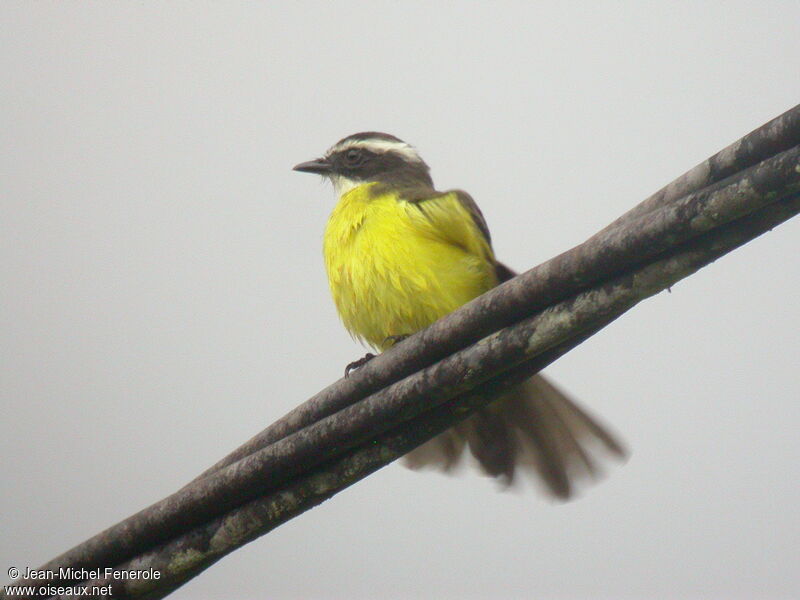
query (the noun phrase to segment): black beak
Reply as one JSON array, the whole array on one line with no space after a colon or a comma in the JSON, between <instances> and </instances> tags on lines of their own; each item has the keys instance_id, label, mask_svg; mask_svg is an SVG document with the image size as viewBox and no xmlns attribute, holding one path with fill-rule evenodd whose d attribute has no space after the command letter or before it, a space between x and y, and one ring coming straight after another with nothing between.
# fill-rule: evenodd
<instances>
[{"instance_id":1,"label":"black beak","mask_svg":"<svg viewBox=\"0 0 800 600\"><path fill-rule=\"evenodd\" d=\"M303 172L325 175L329 174L331 171L331 163L325 158L319 158L314 160L301 163L294 166L292 170Z\"/></svg>"}]
</instances>

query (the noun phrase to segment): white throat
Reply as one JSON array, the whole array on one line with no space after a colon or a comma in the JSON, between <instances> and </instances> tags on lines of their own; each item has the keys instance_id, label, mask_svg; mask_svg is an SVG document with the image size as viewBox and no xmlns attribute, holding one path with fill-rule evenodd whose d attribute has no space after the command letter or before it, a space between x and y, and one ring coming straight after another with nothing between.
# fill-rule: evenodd
<instances>
[{"instance_id":1,"label":"white throat","mask_svg":"<svg viewBox=\"0 0 800 600\"><path fill-rule=\"evenodd\" d=\"M341 175L334 174L330 176L330 178L337 196L339 198L346 194L355 188L361 185L365 182L348 178Z\"/></svg>"}]
</instances>

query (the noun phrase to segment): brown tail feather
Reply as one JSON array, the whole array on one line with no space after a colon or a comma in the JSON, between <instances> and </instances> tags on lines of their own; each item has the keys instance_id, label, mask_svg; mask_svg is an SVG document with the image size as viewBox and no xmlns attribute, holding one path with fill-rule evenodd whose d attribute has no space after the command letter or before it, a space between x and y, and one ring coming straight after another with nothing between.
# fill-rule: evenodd
<instances>
[{"instance_id":1,"label":"brown tail feather","mask_svg":"<svg viewBox=\"0 0 800 600\"><path fill-rule=\"evenodd\" d=\"M542 376L537 375L458 425L406 455L406 465L414 469L432 466L448 471L460 463L465 445L487 474L510 484L519 469L531 470L539 476L551 494L561 499L568 499L575 491L575 483L582 478L594 478L598 472L596 461L598 446L618 458L624 458L626 453L623 447L609 431Z\"/></svg>"},{"instance_id":2,"label":"brown tail feather","mask_svg":"<svg viewBox=\"0 0 800 600\"><path fill-rule=\"evenodd\" d=\"M505 477L510 483L513 479L515 466L513 458L518 452L518 442L513 429L509 428L502 415L490 409L485 409L479 411L465 422L466 438L469 449L488 474L494 477Z\"/></svg>"}]
</instances>

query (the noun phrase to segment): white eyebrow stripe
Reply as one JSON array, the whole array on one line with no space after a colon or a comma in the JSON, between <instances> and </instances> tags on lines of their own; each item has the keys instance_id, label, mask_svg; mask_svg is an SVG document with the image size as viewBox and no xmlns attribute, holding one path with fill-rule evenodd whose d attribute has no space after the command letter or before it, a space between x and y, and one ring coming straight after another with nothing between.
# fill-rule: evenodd
<instances>
[{"instance_id":1,"label":"white eyebrow stripe","mask_svg":"<svg viewBox=\"0 0 800 600\"><path fill-rule=\"evenodd\" d=\"M390 152L395 152L401 155L407 160L415 162L422 162L421 158L415 149L410 145L404 142L378 139L367 139L365 140L349 140L334 146L325 154L328 156L335 152L339 152L351 148L363 148L378 153Z\"/></svg>"}]
</instances>

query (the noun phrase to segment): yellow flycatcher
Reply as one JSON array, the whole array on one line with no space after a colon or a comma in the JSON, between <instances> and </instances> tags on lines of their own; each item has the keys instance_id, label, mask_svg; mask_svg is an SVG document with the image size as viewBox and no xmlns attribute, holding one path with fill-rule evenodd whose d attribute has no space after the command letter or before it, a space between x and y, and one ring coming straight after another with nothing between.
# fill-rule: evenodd
<instances>
[{"instance_id":1,"label":"yellow flycatcher","mask_svg":"<svg viewBox=\"0 0 800 600\"><path fill-rule=\"evenodd\" d=\"M328 221L324 238L324 255L331 292L342 321L352 335L382 351L403 337L420 330L515 274L495 259L486 222L475 201L463 190L435 191L428 167L413 147L392 135L369 131L344 138L327 151L323 158L295 165L294 170L323 175L331 180L339 200ZM625 453L612 435L539 374L459 424L407 455L409 467L436 465L448 471L460 461L465 444L487 473L511 483L518 466L526 466L538 473L554 496L567 499L574 490L574 478L597 472L592 450L601 447L619 456Z\"/></svg>"}]
</instances>

